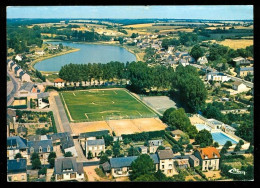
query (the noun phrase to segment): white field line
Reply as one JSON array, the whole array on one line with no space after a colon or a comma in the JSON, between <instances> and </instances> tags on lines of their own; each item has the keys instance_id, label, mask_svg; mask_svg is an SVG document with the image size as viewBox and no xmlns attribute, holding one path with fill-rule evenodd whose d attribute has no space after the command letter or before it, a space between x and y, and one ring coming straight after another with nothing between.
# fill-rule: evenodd
<instances>
[{"instance_id":1,"label":"white field line","mask_svg":"<svg viewBox=\"0 0 260 188\"><path fill-rule=\"evenodd\" d=\"M142 116L142 114L138 111L136 112L140 113L138 114Z\"/></svg>"},{"instance_id":2,"label":"white field line","mask_svg":"<svg viewBox=\"0 0 260 188\"><path fill-rule=\"evenodd\" d=\"M65 105L65 109L66 109L69 116L72 122L73 121L74 121L71 116L70 112L65 101L62 93L60 93L62 97L62 99Z\"/></svg>"},{"instance_id":3,"label":"white field line","mask_svg":"<svg viewBox=\"0 0 260 188\"><path fill-rule=\"evenodd\" d=\"M87 114L86 112L85 115L87 118L88 120L89 118Z\"/></svg>"},{"instance_id":4,"label":"white field line","mask_svg":"<svg viewBox=\"0 0 260 188\"><path fill-rule=\"evenodd\" d=\"M118 92L114 91L115 94L118 94L116 93Z\"/></svg>"},{"instance_id":5,"label":"white field line","mask_svg":"<svg viewBox=\"0 0 260 188\"><path fill-rule=\"evenodd\" d=\"M73 95L76 96L74 92L73 91Z\"/></svg>"}]
</instances>

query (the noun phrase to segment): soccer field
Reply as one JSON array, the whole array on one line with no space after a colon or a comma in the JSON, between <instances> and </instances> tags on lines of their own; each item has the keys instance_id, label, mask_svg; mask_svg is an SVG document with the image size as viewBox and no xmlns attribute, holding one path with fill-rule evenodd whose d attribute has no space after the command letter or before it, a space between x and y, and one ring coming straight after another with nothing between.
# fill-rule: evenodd
<instances>
[{"instance_id":1,"label":"soccer field","mask_svg":"<svg viewBox=\"0 0 260 188\"><path fill-rule=\"evenodd\" d=\"M69 117L70 121L98 121L102 120L125 119L145 118L150 117L157 117L157 114L155 112L138 100L125 90L116 89L114 90L94 90L74 91L60 92L60 96Z\"/></svg>"}]
</instances>

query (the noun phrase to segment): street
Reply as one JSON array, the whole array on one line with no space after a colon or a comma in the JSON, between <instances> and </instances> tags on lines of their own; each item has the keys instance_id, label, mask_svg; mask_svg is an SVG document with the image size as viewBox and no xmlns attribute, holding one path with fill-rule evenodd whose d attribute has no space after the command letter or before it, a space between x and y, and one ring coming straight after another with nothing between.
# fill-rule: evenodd
<instances>
[{"instance_id":1,"label":"street","mask_svg":"<svg viewBox=\"0 0 260 188\"><path fill-rule=\"evenodd\" d=\"M11 80L13 84L13 89L9 95L7 97L7 105L10 105L13 100L14 94L18 91L19 87L19 83L18 82L11 73L10 74L8 70L7 69L7 73Z\"/></svg>"}]
</instances>

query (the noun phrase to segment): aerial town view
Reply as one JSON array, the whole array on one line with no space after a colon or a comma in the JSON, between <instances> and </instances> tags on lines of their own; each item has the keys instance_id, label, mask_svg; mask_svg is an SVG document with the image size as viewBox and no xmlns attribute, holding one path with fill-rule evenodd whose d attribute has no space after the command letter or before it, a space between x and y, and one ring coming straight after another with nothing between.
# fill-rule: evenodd
<instances>
[{"instance_id":1,"label":"aerial town view","mask_svg":"<svg viewBox=\"0 0 260 188\"><path fill-rule=\"evenodd\" d=\"M7 95L7 182L146 182L231 181L254 181L254 32L253 5L214 5L158 6L6 6Z\"/></svg>"}]
</instances>

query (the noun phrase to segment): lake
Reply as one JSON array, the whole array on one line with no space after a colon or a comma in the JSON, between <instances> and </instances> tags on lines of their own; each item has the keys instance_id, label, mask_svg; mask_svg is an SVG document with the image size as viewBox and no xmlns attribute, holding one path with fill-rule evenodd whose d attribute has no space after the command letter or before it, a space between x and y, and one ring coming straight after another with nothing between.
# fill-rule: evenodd
<instances>
[{"instance_id":1,"label":"lake","mask_svg":"<svg viewBox=\"0 0 260 188\"><path fill-rule=\"evenodd\" d=\"M122 47L109 45L89 44L75 43L69 42L47 42L50 44L56 45L60 43L64 44L62 45L80 49L79 51L59 56L44 60L39 62L34 65L34 68L40 71L59 71L61 68L63 66L70 63L76 64L99 63L103 63L101 64L107 63L111 61L117 61L125 63L128 61L129 62L136 61L136 56L128 51Z\"/></svg>"}]
</instances>

